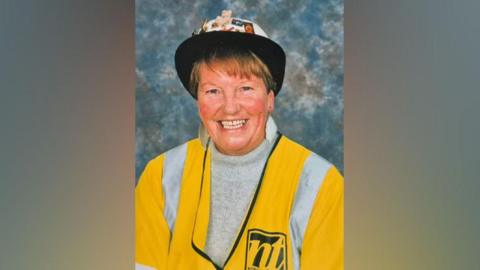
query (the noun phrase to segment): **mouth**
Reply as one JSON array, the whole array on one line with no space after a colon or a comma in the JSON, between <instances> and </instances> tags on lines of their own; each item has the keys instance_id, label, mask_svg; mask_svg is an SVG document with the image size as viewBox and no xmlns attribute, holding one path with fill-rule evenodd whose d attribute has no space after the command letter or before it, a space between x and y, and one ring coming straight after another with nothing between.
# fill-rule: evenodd
<instances>
[{"instance_id":1,"label":"mouth","mask_svg":"<svg viewBox=\"0 0 480 270\"><path fill-rule=\"evenodd\" d=\"M225 129L231 130L243 128L242 127L246 124L247 120L245 119L240 119L238 120L226 120L218 121L221 126Z\"/></svg>"}]
</instances>

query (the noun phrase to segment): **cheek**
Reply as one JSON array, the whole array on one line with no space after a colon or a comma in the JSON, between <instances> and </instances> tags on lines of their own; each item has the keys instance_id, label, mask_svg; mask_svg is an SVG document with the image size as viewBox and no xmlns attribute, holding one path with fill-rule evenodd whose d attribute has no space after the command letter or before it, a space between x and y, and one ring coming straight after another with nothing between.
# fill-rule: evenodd
<instances>
[{"instance_id":1,"label":"cheek","mask_svg":"<svg viewBox=\"0 0 480 270\"><path fill-rule=\"evenodd\" d=\"M199 114L200 118L205 121L205 120L209 120L215 115L216 109L211 105L205 102L199 102L198 104Z\"/></svg>"},{"instance_id":2,"label":"cheek","mask_svg":"<svg viewBox=\"0 0 480 270\"><path fill-rule=\"evenodd\" d=\"M268 112L268 104L267 100L263 99L255 99L257 100L253 100L246 105L246 107L249 113L252 115L267 114Z\"/></svg>"}]
</instances>

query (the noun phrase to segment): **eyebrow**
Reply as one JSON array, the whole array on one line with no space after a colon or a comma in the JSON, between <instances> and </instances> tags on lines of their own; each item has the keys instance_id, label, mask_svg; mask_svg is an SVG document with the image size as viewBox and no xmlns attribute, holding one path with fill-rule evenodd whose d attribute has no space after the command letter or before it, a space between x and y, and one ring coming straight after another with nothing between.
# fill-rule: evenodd
<instances>
[{"instance_id":1,"label":"eyebrow","mask_svg":"<svg viewBox=\"0 0 480 270\"><path fill-rule=\"evenodd\" d=\"M208 86L212 86L222 88L216 84L215 83L210 81L205 81L207 82L199 83L199 85L197 86L201 87L205 87L206 85ZM239 80L238 84L250 83L254 84L254 81L250 79L244 79L240 81Z\"/></svg>"},{"instance_id":2,"label":"eyebrow","mask_svg":"<svg viewBox=\"0 0 480 270\"><path fill-rule=\"evenodd\" d=\"M214 83L210 82L205 82L200 84L199 83L199 87L204 87L206 85L212 85L210 86L220 87Z\"/></svg>"}]
</instances>

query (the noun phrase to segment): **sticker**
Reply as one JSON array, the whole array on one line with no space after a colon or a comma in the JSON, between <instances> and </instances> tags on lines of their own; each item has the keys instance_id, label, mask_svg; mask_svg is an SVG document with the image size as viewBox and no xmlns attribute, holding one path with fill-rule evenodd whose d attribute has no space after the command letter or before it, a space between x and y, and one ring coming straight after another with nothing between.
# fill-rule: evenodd
<instances>
[{"instance_id":1,"label":"sticker","mask_svg":"<svg viewBox=\"0 0 480 270\"><path fill-rule=\"evenodd\" d=\"M244 28L246 33L250 33L255 34L253 25L252 23L244 22L243 25L244 23Z\"/></svg>"},{"instance_id":2,"label":"sticker","mask_svg":"<svg viewBox=\"0 0 480 270\"><path fill-rule=\"evenodd\" d=\"M232 22L231 22L233 25L240 26L240 27L244 25L244 22L240 20L236 19L232 19Z\"/></svg>"},{"instance_id":3,"label":"sticker","mask_svg":"<svg viewBox=\"0 0 480 270\"><path fill-rule=\"evenodd\" d=\"M287 270L288 265L287 260L287 242L285 233L273 232L268 232L257 229L252 229L248 231L247 240L247 246L245 270Z\"/></svg>"}]
</instances>

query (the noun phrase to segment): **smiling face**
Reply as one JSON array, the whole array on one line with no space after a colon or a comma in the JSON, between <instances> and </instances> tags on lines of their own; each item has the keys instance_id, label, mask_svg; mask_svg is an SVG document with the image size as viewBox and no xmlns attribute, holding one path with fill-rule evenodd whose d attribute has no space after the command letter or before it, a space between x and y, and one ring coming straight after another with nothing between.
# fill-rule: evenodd
<instances>
[{"instance_id":1,"label":"smiling face","mask_svg":"<svg viewBox=\"0 0 480 270\"><path fill-rule=\"evenodd\" d=\"M204 63L200 64L199 69L199 78L197 92L199 115L210 136L216 147L221 153L229 155L243 155L251 151L261 144L265 137L266 124L268 116L274 109L274 95L273 91L268 91L262 78L252 74L248 76L227 72L223 69L224 65L213 62L208 65Z\"/></svg>"}]
</instances>

